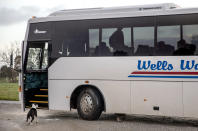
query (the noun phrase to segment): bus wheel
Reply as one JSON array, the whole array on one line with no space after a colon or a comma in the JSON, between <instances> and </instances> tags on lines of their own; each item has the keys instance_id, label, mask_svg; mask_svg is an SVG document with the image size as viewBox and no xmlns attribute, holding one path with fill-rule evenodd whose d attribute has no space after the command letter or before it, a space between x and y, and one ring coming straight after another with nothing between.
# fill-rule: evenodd
<instances>
[{"instance_id":1,"label":"bus wheel","mask_svg":"<svg viewBox=\"0 0 198 131\"><path fill-rule=\"evenodd\" d=\"M102 110L102 102L100 94L95 89L91 89L89 88L84 90L83 90L78 97L77 102L77 107L78 113L81 118L85 120L96 120L100 117Z\"/></svg>"}]
</instances>

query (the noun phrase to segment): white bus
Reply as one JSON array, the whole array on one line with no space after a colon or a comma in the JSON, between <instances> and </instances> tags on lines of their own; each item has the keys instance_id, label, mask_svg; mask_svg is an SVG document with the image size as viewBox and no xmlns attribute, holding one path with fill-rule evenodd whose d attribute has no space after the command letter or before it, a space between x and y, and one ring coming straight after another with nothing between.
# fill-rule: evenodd
<instances>
[{"instance_id":1,"label":"white bus","mask_svg":"<svg viewBox=\"0 0 198 131\"><path fill-rule=\"evenodd\" d=\"M82 9L76 10L64 10L53 13L46 17L40 18L33 18L29 20L23 46L22 69L22 91L23 109L28 108L33 103L38 103L40 108L44 107L50 110L62 110L69 111L76 108L81 119L90 120L94 120L98 119L103 111L109 113L139 114L146 115L153 115L177 117L191 117L198 118L198 14L198 8L182 8L173 4L159 4L157 5L150 5L130 7Z\"/></svg>"}]
</instances>

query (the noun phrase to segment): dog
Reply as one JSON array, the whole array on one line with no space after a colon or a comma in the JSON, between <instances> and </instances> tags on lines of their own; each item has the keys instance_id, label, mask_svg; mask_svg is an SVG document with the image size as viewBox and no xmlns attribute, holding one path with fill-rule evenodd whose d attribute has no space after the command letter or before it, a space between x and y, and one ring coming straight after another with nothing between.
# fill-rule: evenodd
<instances>
[{"instance_id":1,"label":"dog","mask_svg":"<svg viewBox=\"0 0 198 131\"><path fill-rule=\"evenodd\" d=\"M28 124L32 124L32 123L35 117L36 121L36 125L38 123L37 114L37 109L38 105L36 104L32 104L32 107L29 111L27 115L27 117L26 121ZM28 122L30 119L31 116L31 120L32 121Z\"/></svg>"}]
</instances>

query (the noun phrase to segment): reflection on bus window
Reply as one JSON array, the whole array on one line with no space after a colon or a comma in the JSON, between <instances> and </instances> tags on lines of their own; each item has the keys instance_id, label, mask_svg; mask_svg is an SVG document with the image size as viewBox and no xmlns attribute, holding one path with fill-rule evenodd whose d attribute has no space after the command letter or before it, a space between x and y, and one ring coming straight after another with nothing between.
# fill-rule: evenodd
<instances>
[{"instance_id":1,"label":"reflection on bus window","mask_svg":"<svg viewBox=\"0 0 198 131\"><path fill-rule=\"evenodd\" d=\"M134 55L139 56L151 56L153 55L154 41L154 27L135 27L133 28L134 42Z\"/></svg>"},{"instance_id":2,"label":"reflection on bus window","mask_svg":"<svg viewBox=\"0 0 198 131\"><path fill-rule=\"evenodd\" d=\"M158 26L157 37L158 35L157 40L157 44L155 50L155 55L162 56L166 56L164 55L170 56L174 54L174 51L178 49L177 43L180 41L180 26L178 25L176 26Z\"/></svg>"},{"instance_id":3,"label":"reflection on bus window","mask_svg":"<svg viewBox=\"0 0 198 131\"><path fill-rule=\"evenodd\" d=\"M28 56L27 65L27 70L38 70L40 65L40 60L41 52L41 48L29 48Z\"/></svg>"},{"instance_id":4,"label":"reflection on bus window","mask_svg":"<svg viewBox=\"0 0 198 131\"><path fill-rule=\"evenodd\" d=\"M46 41L45 46L43 50L44 51L43 54L42 67L42 69L46 69L48 66L48 43Z\"/></svg>"},{"instance_id":5,"label":"reflection on bus window","mask_svg":"<svg viewBox=\"0 0 198 131\"><path fill-rule=\"evenodd\" d=\"M87 37L88 32L84 30L74 30L70 31L69 29L69 31L65 33L63 38L59 43L59 47L58 54L62 56L76 57L81 56L86 56L87 50L87 46L88 42Z\"/></svg>"},{"instance_id":6,"label":"reflection on bus window","mask_svg":"<svg viewBox=\"0 0 198 131\"><path fill-rule=\"evenodd\" d=\"M111 35L116 31L116 28L105 28L107 29L102 29L102 42L106 43L106 45L109 49L112 56L113 53L113 49L110 45L110 44L109 40Z\"/></svg>"},{"instance_id":7,"label":"reflection on bus window","mask_svg":"<svg viewBox=\"0 0 198 131\"><path fill-rule=\"evenodd\" d=\"M183 37L187 44L186 47L188 51L189 55L198 55L198 25L184 25L183 28Z\"/></svg>"},{"instance_id":8,"label":"reflection on bus window","mask_svg":"<svg viewBox=\"0 0 198 131\"><path fill-rule=\"evenodd\" d=\"M89 29L89 56L97 56L97 54L95 54L95 50L98 45L99 47L99 29Z\"/></svg>"}]
</instances>

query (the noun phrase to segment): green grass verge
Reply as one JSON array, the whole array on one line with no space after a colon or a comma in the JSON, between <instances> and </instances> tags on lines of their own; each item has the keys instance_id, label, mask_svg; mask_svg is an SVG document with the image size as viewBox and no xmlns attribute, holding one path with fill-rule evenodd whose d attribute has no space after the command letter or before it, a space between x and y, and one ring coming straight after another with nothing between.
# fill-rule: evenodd
<instances>
[{"instance_id":1,"label":"green grass verge","mask_svg":"<svg viewBox=\"0 0 198 131\"><path fill-rule=\"evenodd\" d=\"M13 100L18 101L19 100L18 89L18 83L12 83L0 82L0 100Z\"/></svg>"}]
</instances>

